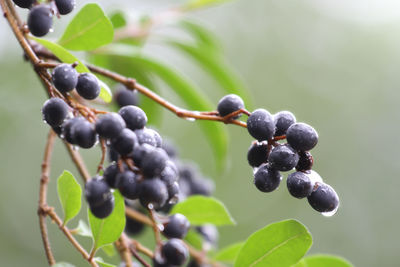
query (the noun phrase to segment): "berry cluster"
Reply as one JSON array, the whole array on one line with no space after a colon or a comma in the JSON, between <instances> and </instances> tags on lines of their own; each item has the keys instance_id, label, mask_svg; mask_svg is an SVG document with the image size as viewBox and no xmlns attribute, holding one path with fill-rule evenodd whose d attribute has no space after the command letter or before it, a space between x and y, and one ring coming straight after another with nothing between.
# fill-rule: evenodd
<instances>
[{"instance_id":1,"label":"berry cluster","mask_svg":"<svg viewBox=\"0 0 400 267\"><path fill-rule=\"evenodd\" d=\"M313 158L309 151L315 147L318 141L318 135L314 128L307 124L303 123L297 123L294 115L290 112L286 111L282 111L272 115L266 109L256 109L249 116L247 120L247 128L250 135L256 139L251 145L248 151L247 157L249 165L254 168L254 183L258 190L265 192L271 192L278 188L282 179L281 172L289 171L295 168L296 172L290 174L287 179L287 185L289 193L294 197L301 199L307 197L309 204L316 210L326 215L330 215L335 213L339 205L339 200L338 196L332 187L322 181L318 173L312 170ZM244 109L244 105L242 99L236 95L227 95L220 100L217 108L220 116L224 117L228 115ZM236 120L241 114L231 118ZM287 143L282 143L278 142L286 139Z\"/></svg>"},{"instance_id":2,"label":"berry cluster","mask_svg":"<svg viewBox=\"0 0 400 267\"><path fill-rule=\"evenodd\" d=\"M46 1L51 3L49 4L42 4L35 0L12 0L16 5L22 8L30 9L28 16L27 24L30 31L34 36L41 37L47 34L51 30L53 23L53 18L54 14L65 15L71 13L75 6L75 0L60 0Z\"/></svg>"}]
</instances>

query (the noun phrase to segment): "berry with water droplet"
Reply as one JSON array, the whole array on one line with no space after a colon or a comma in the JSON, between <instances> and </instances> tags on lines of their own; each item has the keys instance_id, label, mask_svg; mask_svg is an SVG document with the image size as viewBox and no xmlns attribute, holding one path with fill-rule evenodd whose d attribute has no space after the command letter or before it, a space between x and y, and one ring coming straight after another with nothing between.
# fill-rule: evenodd
<instances>
[{"instance_id":1,"label":"berry with water droplet","mask_svg":"<svg viewBox=\"0 0 400 267\"><path fill-rule=\"evenodd\" d=\"M144 127L147 123L147 117L144 111L140 108L136 106L130 105L129 106L125 106L120 109L119 113L124 120L126 124L126 127L132 130L143 129Z\"/></svg>"},{"instance_id":2,"label":"berry with water droplet","mask_svg":"<svg viewBox=\"0 0 400 267\"><path fill-rule=\"evenodd\" d=\"M121 116L117 113L110 113L102 115L98 118L95 124L96 130L96 131L101 137L106 138L111 138L109 139L117 138L121 132L125 127L126 126L124 121Z\"/></svg>"},{"instance_id":3,"label":"berry with water droplet","mask_svg":"<svg viewBox=\"0 0 400 267\"><path fill-rule=\"evenodd\" d=\"M275 190L279 185L282 178L279 171L270 167L268 164L262 164L254 175L254 183L258 190L262 192L271 192Z\"/></svg>"},{"instance_id":4,"label":"berry with water droplet","mask_svg":"<svg viewBox=\"0 0 400 267\"><path fill-rule=\"evenodd\" d=\"M339 198L337 194L333 188L329 185L324 183L316 183L316 184L312 193L307 197L308 201L312 208L319 212L329 212L333 211L338 208L339 202Z\"/></svg>"},{"instance_id":5,"label":"berry with water droplet","mask_svg":"<svg viewBox=\"0 0 400 267\"><path fill-rule=\"evenodd\" d=\"M60 14L63 15L69 14L74 9L76 2L75 4L75 0L55 0L55 4Z\"/></svg>"},{"instance_id":6,"label":"berry with water droplet","mask_svg":"<svg viewBox=\"0 0 400 267\"><path fill-rule=\"evenodd\" d=\"M47 100L44 104L42 108L42 112L43 118L46 122L48 124L53 127L60 126L64 121L68 114L69 108L69 107L62 99L58 98L52 98Z\"/></svg>"},{"instance_id":7,"label":"berry with water droplet","mask_svg":"<svg viewBox=\"0 0 400 267\"><path fill-rule=\"evenodd\" d=\"M76 87L76 89L79 95L84 98L90 100L92 100L98 97L100 93L100 85L96 76L90 73L83 73L78 76L78 81Z\"/></svg>"},{"instance_id":8,"label":"berry with water droplet","mask_svg":"<svg viewBox=\"0 0 400 267\"><path fill-rule=\"evenodd\" d=\"M253 142L249 148L247 154L247 158L249 165L253 167L257 167L264 163L266 163L268 159L268 153L267 155L268 149L268 144L265 142Z\"/></svg>"},{"instance_id":9,"label":"berry with water droplet","mask_svg":"<svg viewBox=\"0 0 400 267\"><path fill-rule=\"evenodd\" d=\"M189 222L185 216L179 213L169 216L168 221L164 226L164 230L163 231L164 235L168 238L176 238L183 239L186 235L188 231L190 226Z\"/></svg>"},{"instance_id":10,"label":"berry with water droplet","mask_svg":"<svg viewBox=\"0 0 400 267\"><path fill-rule=\"evenodd\" d=\"M71 64L61 64L54 68L54 69L52 73L52 79L53 83L57 90L63 93L69 92L75 88L78 82L78 74Z\"/></svg>"},{"instance_id":11,"label":"berry with water droplet","mask_svg":"<svg viewBox=\"0 0 400 267\"><path fill-rule=\"evenodd\" d=\"M247 127L249 134L259 141L269 140L273 137L275 129L275 124L273 118L273 117L267 110L263 109L258 109L254 111L253 111L247 120Z\"/></svg>"},{"instance_id":12,"label":"berry with water droplet","mask_svg":"<svg viewBox=\"0 0 400 267\"><path fill-rule=\"evenodd\" d=\"M41 37L45 35L49 32L52 27L53 23L53 14L50 7L46 5L37 5L30 10L28 16L27 24L30 31L34 36Z\"/></svg>"},{"instance_id":13,"label":"berry with water droplet","mask_svg":"<svg viewBox=\"0 0 400 267\"><path fill-rule=\"evenodd\" d=\"M275 136L281 136L286 134L287 130L290 126L296 122L296 119L292 112L286 111L281 111L272 116L274 117L275 127Z\"/></svg>"},{"instance_id":14,"label":"berry with water droplet","mask_svg":"<svg viewBox=\"0 0 400 267\"><path fill-rule=\"evenodd\" d=\"M313 185L308 175L303 172L294 172L289 175L287 179L287 187L289 192L292 196L300 199L308 196L312 193L313 187Z\"/></svg>"},{"instance_id":15,"label":"berry with water droplet","mask_svg":"<svg viewBox=\"0 0 400 267\"><path fill-rule=\"evenodd\" d=\"M308 151L315 147L318 141L318 135L314 128L307 124L303 123L295 123L288 128L286 136L288 142L292 148L298 151Z\"/></svg>"},{"instance_id":16,"label":"berry with water droplet","mask_svg":"<svg viewBox=\"0 0 400 267\"><path fill-rule=\"evenodd\" d=\"M162 256L164 257L167 263L180 266L181 265L187 260L189 254L188 249L181 239L173 238L164 243L161 249Z\"/></svg>"},{"instance_id":17,"label":"berry with water droplet","mask_svg":"<svg viewBox=\"0 0 400 267\"><path fill-rule=\"evenodd\" d=\"M287 144L283 145L280 145L273 148L268 158L268 162L270 163L270 166L280 171L288 171L292 169L297 165L299 158L298 154Z\"/></svg>"}]
</instances>

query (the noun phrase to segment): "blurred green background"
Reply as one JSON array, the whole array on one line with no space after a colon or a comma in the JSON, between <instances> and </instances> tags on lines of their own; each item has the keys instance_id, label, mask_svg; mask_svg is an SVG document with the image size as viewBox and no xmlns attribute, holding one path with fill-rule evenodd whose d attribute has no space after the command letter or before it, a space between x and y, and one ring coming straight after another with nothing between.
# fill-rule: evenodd
<instances>
[{"instance_id":1,"label":"blurred green background","mask_svg":"<svg viewBox=\"0 0 400 267\"><path fill-rule=\"evenodd\" d=\"M400 232L398 227L399 211L399 159L400 107L398 101L400 94L400 4L396 1L319 1L239 0L189 15L211 28L221 41L228 61L250 89L256 107L266 108L273 113L282 110L291 110L298 119L314 126L320 134L319 144L313 151L315 162L314 169L340 194L341 206L336 216L326 218L313 211L306 201L294 199L288 193L284 182L276 192L268 194L260 193L252 183L252 171L246 160L247 150L252 140L246 130L232 125L227 125L230 135L228 166L224 174L216 172L211 150L206 140L194 123L179 119L165 111L159 132L177 142L182 158L196 160L204 174L214 179L216 186L215 196L224 202L237 222L237 227L220 227L220 246L245 239L254 231L272 222L290 218L298 219L307 226L313 236L314 242L310 253L328 253L340 255L348 259L357 266L399 266L398 257ZM45 94L30 65L23 62L21 50L4 19L0 19L0 162L1 191L0 200L0 250L1 266L47 266L39 231L37 212L40 166L48 127L42 122L40 109L45 99ZM224 93L213 89L214 84L205 78L201 71L183 56L166 49L157 49L157 55L176 67L202 87L215 105ZM86 266L80 256L53 225L49 223L52 244L57 259L71 262L79 266ZM52 168L49 203L60 208L55 191L55 180L64 168L70 170L78 176L74 166L70 163L64 147L58 141ZM178 1L102 1L105 10L126 6L134 13L144 10L155 11ZM99 159L97 148L84 153L92 174ZM171 92L161 87L162 95L182 105ZM63 26L58 24L52 37L62 32ZM89 249L90 241L82 238L84 245Z\"/></svg>"}]
</instances>

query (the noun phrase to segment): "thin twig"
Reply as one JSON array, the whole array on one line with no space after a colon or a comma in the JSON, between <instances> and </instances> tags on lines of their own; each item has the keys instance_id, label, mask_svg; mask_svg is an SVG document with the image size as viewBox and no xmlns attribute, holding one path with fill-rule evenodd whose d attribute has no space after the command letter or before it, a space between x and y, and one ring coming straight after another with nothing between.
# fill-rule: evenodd
<instances>
[{"instance_id":1,"label":"thin twig","mask_svg":"<svg viewBox=\"0 0 400 267\"><path fill-rule=\"evenodd\" d=\"M68 151L71 158L85 182L89 180L92 177L87 169L85 164L79 152L74 150L72 146L65 141L64 142L64 143Z\"/></svg>"}]
</instances>

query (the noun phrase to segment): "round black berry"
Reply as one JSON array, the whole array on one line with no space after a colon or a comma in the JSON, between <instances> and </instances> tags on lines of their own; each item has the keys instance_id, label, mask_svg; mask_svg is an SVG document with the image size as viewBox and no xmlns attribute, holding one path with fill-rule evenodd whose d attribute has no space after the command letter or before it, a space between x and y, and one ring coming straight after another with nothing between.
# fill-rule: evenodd
<instances>
[{"instance_id":1,"label":"round black berry","mask_svg":"<svg viewBox=\"0 0 400 267\"><path fill-rule=\"evenodd\" d=\"M117 138L113 139L112 140L112 145L113 147L119 154L123 156L127 155L132 152L135 146L135 145L138 141L135 133L129 129L125 128L121 132Z\"/></svg>"},{"instance_id":2,"label":"round black berry","mask_svg":"<svg viewBox=\"0 0 400 267\"><path fill-rule=\"evenodd\" d=\"M257 167L266 162L267 162L268 158L268 153L267 155L268 149L268 144L265 142L253 142L249 148L247 154L247 158L249 165L253 167Z\"/></svg>"},{"instance_id":3,"label":"round black berry","mask_svg":"<svg viewBox=\"0 0 400 267\"><path fill-rule=\"evenodd\" d=\"M139 144L145 144L145 143L150 145L156 147L158 143L154 134L150 129L145 128L143 129L139 129L134 131L137 136Z\"/></svg>"},{"instance_id":4,"label":"round black berry","mask_svg":"<svg viewBox=\"0 0 400 267\"><path fill-rule=\"evenodd\" d=\"M73 126L70 131L72 140L73 140L75 144L82 148L90 148L94 146L97 141L97 138L95 130L93 124L85 120L78 120Z\"/></svg>"},{"instance_id":5,"label":"round black berry","mask_svg":"<svg viewBox=\"0 0 400 267\"><path fill-rule=\"evenodd\" d=\"M68 92L72 90L76 87L78 80L78 74L76 70L69 64L61 64L54 68L52 75L52 80L54 85L60 92L64 93Z\"/></svg>"},{"instance_id":6,"label":"round black berry","mask_svg":"<svg viewBox=\"0 0 400 267\"><path fill-rule=\"evenodd\" d=\"M242 99L238 96L234 94L229 94L220 99L217 108L219 115L223 117L232 113L239 110L244 108L244 103ZM239 118L241 114L237 115L232 118L235 119Z\"/></svg>"},{"instance_id":7,"label":"round black berry","mask_svg":"<svg viewBox=\"0 0 400 267\"><path fill-rule=\"evenodd\" d=\"M75 145L77 144L75 139L74 130L75 126L80 124L82 122L87 121L82 117L75 117L71 119L64 122L64 123L62 126L62 133L64 137L65 140L70 144Z\"/></svg>"},{"instance_id":8,"label":"round black berry","mask_svg":"<svg viewBox=\"0 0 400 267\"><path fill-rule=\"evenodd\" d=\"M273 117L267 110L263 109L258 109L254 111L253 111L247 120L247 127L249 134L259 141L269 140L273 137L275 129L275 125L274 122Z\"/></svg>"},{"instance_id":9,"label":"round black berry","mask_svg":"<svg viewBox=\"0 0 400 267\"><path fill-rule=\"evenodd\" d=\"M309 177L309 176L302 172L295 172L290 174L287 178L287 187L289 192L292 196L300 199L308 196L312 193L313 187L313 185Z\"/></svg>"},{"instance_id":10,"label":"round black berry","mask_svg":"<svg viewBox=\"0 0 400 267\"><path fill-rule=\"evenodd\" d=\"M179 199L180 187L178 183L179 182L174 182L173 184L167 185L168 196L168 200L169 204L173 203L177 203L177 202Z\"/></svg>"},{"instance_id":11,"label":"round black berry","mask_svg":"<svg viewBox=\"0 0 400 267\"><path fill-rule=\"evenodd\" d=\"M117 138L121 132L125 127L125 123L121 116L117 113L109 113L99 117L95 124L96 130L96 131L101 137L106 138L111 138L109 139Z\"/></svg>"},{"instance_id":12,"label":"round black berry","mask_svg":"<svg viewBox=\"0 0 400 267\"><path fill-rule=\"evenodd\" d=\"M312 207L314 209L317 211L322 212L331 212L337 209L337 208L339 204L339 198L337 194L333 188L329 185L324 183L318 183L315 185L316 189L307 197L309 203Z\"/></svg>"},{"instance_id":13,"label":"round black berry","mask_svg":"<svg viewBox=\"0 0 400 267\"><path fill-rule=\"evenodd\" d=\"M161 252L167 263L174 265L181 265L187 260L188 256L188 249L181 239L173 238L164 243L162 247Z\"/></svg>"},{"instance_id":14,"label":"round black berry","mask_svg":"<svg viewBox=\"0 0 400 267\"><path fill-rule=\"evenodd\" d=\"M170 158L176 158L178 156L178 152L177 149L173 143L169 140L164 140L164 142L162 142L162 146L161 146L166 152Z\"/></svg>"},{"instance_id":15,"label":"round black berry","mask_svg":"<svg viewBox=\"0 0 400 267\"><path fill-rule=\"evenodd\" d=\"M164 228L163 232L166 237L169 238L176 238L183 239L186 235L189 229L190 225L189 221L187 219L184 215L178 213L168 217L168 223L164 224Z\"/></svg>"},{"instance_id":16,"label":"round black berry","mask_svg":"<svg viewBox=\"0 0 400 267\"><path fill-rule=\"evenodd\" d=\"M282 178L282 177L279 172L279 171L272 168L267 164L262 164L259 168L254 175L254 183L259 190L263 192L271 192L275 190L279 185Z\"/></svg>"},{"instance_id":17,"label":"round black berry","mask_svg":"<svg viewBox=\"0 0 400 267\"><path fill-rule=\"evenodd\" d=\"M162 147L162 142L163 144L162 138L158 132L153 129L145 129L148 131L153 134L155 142L156 145L154 146L158 147Z\"/></svg>"},{"instance_id":18,"label":"round black berry","mask_svg":"<svg viewBox=\"0 0 400 267\"><path fill-rule=\"evenodd\" d=\"M126 124L126 127L132 130L142 129L147 123L147 117L144 111L140 108L136 106L130 105L129 106L125 106L120 109L119 113L124 120Z\"/></svg>"},{"instance_id":19,"label":"round black berry","mask_svg":"<svg viewBox=\"0 0 400 267\"><path fill-rule=\"evenodd\" d=\"M197 227L196 228L197 232L199 233L203 236L204 240L211 244L215 246L217 244L219 237L219 235L218 230L216 226L212 224L207 224Z\"/></svg>"},{"instance_id":20,"label":"round black berry","mask_svg":"<svg viewBox=\"0 0 400 267\"><path fill-rule=\"evenodd\" d=\"M45 5L37 5L30 10L28 16L27 24L30 31L34 36L41 37L45 35L49 32L52 27L53 21L53 15L50 7Z\"/></svg>"},{"instance_id":21,"label":"round black berry","mask_svg":"<svg viewBox=\"0 0 400 267\"><path fill-rule=\"evenodd\" d=\"M273 148L268 158L268 162L269 162L271 167L280 171L288 171L294 168L297 164L299 160L299 155L287 144L283 145L280 145Z\"/></svg>"},{"instance_id":22,"label":"round black berry","mask_svg":"<svg viewBox=\"0 0 400 267\"><path fill-rule=\"evenodd\" d=\"M107 148L108 159L110 162L114 162L118 161L119 157L119 155L117 151L110 145L108 145Z\"/></svg>"},{"instance_id":23,"label":"round black berry","mask_svg":"<svg viewBox=\"0 0 400 267\"><path fill-rule=\"evenodd\" d=\"M166 165L160 174L160 176L161 180L165 182L167 186L171 185L176 182L177 182L178 178L178 173L177 169L175 165L172 161L168 160L166 163Z\"/></svg>"},{"instance_id":24,"label":"round black berry","mask_svg":"<svg viewBox=\"0 0 400 267\"><path fill-rule=\"evenodd\" d=\"M64 121L68 114L69 108L69 107L62 99L58 98L52 98L47 100L44 104L42 108L42 112L43 118L46 122L48 124L53 127L58 126L60 126Z\"/></svg>"},{"instance_id":25,"label":"round black berry","mask_svg":"<svg viewBox=\"0 0 400 267\"><path fill-rule=\"evenodd\" d=\"M83 73L78 76L78 81L76 87L76 89L79 95L86 99L91 100L95 99L100 93L100 85L96 76L90 73Z\"/></svg>"},{"instance_id":26,"label":"round black berry","mask_svg":"<svg viewBox=\"0 0 400 267\"><path fill-rule=\"evenodd\" d=\"M141 204L146 208L152 203L153 207L157 209L163 207L166 202L168 198L168 193L167 188L164 182L157 178L153 178L155 179L146 179L141 182L140 187L139 199Z\"/></svg>"},{"instance_id":27,"label":"round black berry","mask_svg":"<svg viewBox=\"0 0 400 267\"><path fill-rule=\"evenodd\" d=\"M97 177L90 179L85 185L85 197L88 203L91 207L96 207L101 205L104 203L113 199L113 196L107 183L102 179L98 177Z\"/></svg>"},{"instance_id":28,"label":"round black berry","mask_svg":"<svg viewBox=\"0 0 400 267\"><path fill-rule=\"evenodd\" d=\"M114 198L112 195L112 198L107 200L101 204L97 206L94 206L89 203L89 206L90 210L94 216L100 219L106 218L107 217L112 213L114 206Z\"/></svg>"},{"instance_id":29,"label":"round black berry","mask_svg":"<svg viewBox=\"0 0 400 267\"><path fill-rule=\"evenodd\" d=\"M145 155L141 163L141 169L144 176L148 178L159 176L166 166L168 160L168 156L165 151L159 148L158 148L154 150Z\"/></svg>"},{"instance_id":30,"label":"round black berry","mask_svg":"<svg viewBox=\"0 0 400 267\"><path fill-rule=\"evenodd\" d=\"M139 102L139 98L137 92L135 91L130 90L126 89L126 87L121 84L120 83L119 87L114 94L114 99L119 106L122 107L126 106L131 105L137 106Z\"/></svg>"},{"instance_id":31,"label":"round black berry","mask_svg":"<svg viewBox=\"0 0 400 267\"><path fill-rule=\"evenodd\" d=\"M149 153L155 149L154 147L146 143L141 145L135 146L135 148L131 154L129 155L133 160L136 166L140 168L141 167L143 158Z\"/></svg>"},{"instance_id":32,"label":"round black berry","mask_svg":"<svg viewBox=\"0 0 400 267\"><path fill-rule=\"evenodd\" d=\"M199 195L210 196L214 190L215 186L214 182L212 180L198 177L194 177L194 178L190 180L190 195Z\"/></svg>"},{"instance_id":33,"label":"round black berry","mask_svg":"<svg viewBox=\"0 0 400 267\"><path fill-rule=\"evenodd\" d=\"M144 230L145 226L144 224L135 220L130 218L131 217L126 216L126 219L125 232L129 234L130 235L137 235L141 233Z\"/></svg>"},{"instance_id":34,"label":"round black berry","mask_svg":"<svg viewBox=\"0 0 400 267\"><path fill-rule=\"evenodd\" d=\"M286 136L287 140L287 141L291 146L294 149L298 151L308 151L315 147L318 141L318 135L314 128L307 124L303 123L295 123L288 128Z\"/></svg>"},{"instance_id":35,"label":"round black berry","mask_svg":"<svg viewBox=\"0 0 400 267\"><path fill-rule=\"evenodd\" d=\"M286 134L287 130L290 126L296 122L296 118L295 117L291 112L287 111L280 111L274 115L275 129L275 136L281 136Z\"/></svg>"},{"instance_id":36,"label":"round black berry","mask_svg":"<svg viewBox=\"0 0 400 267\"><path fill-rule=\"evenodd\" d=\"M55 3L58 10L61 15L65 15L68 14L74 9L75 5L75 0L55 0Z\"/></svg>"},{"instance_id":37,"label":"round black berry","mask_svg":"<svg viewBox=\"0 0 400 267\"><path fill-rule=\"evenodd\" d=\"M14 4L22 8L28 8L32 6L32 4L36 2L36 0L13 0Z\"/></svg>"},{"instance_id":38,"label":"round black berry","mask_svg":"<svg viewBox=\"0 0 400 267\"><path fill-rule=\"evenodd\" d=\"M300 151L298 152L299 156L299 160L297 165L296 166L296 170L299 171L306 171L311 170L314 161L312 156L310 152L306 151Z\"/></svg>"},{"instance_id":39,"label":"round black berry","mask_svg":"<svg viewBox=\"0 0 400 267\"><path fill-rule=\"evenodd\" d=\"M116 181L117 183L117 178L116 178L119 172L119 169L117 164L115 163L113 163L107 167L104 171L103 176L104 179L111 188L116 188L117 186Z\"/></svg>"},{"instance_id":40,"label":"round black berry","mask_svg":"<svg viewBox=\"0 0 400 267\"><path fill-rule=\"evenodd\" d=\"M136 199L139 197L140 187L137 175L133 172L129 170L124 171L124 172L117 174L117 184L116 184L121 194L125 197L129 199Z\"/></svg>"}]
</instances>

